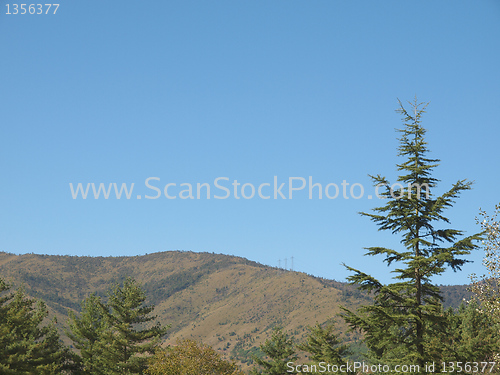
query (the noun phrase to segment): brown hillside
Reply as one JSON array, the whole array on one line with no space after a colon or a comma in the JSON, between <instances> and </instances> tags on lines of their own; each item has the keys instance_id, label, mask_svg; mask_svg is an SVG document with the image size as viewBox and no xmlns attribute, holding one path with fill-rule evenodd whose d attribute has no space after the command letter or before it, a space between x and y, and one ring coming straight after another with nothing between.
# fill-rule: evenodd
<instances>
[{"instance_id":1,"label":"brown hillside","mask_svg":"<svg viewBox=\"0 0 500 375\"><path fill-rule=\"evenodd\" d=\"M343 283L316 278L299 272L286 271L266 266L238 257L216 254L171 251L132 257L83 257L38 255L34 254L14 255L0 252L0 276L16 288L23 285L28 295L45 300L52 315L57 317L60 330L64 337L68 309L78 311L80 303L89 293L96 292L104 297L111 286L131 276L141 283L148 297L148 303L157 305L155 312L163 324L171 326L165 343L171 343L178 337L200 340L247 365L250 355L271 333L272 327L279 325L289 331L300 341L307 332L306 326L335 319L341 305L353 308L367 301L356 289ZM339 331L344 332L346 340L357 340L357 336L347 332L347 328L341 319L337 319Z\"/></svg>"}]
</instances>

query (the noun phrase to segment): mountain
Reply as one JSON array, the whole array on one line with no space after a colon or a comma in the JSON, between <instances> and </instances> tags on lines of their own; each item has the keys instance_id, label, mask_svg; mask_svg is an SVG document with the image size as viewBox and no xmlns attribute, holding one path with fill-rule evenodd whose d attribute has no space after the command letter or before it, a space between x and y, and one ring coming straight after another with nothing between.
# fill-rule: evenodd
<instances>
[{"instance_id":1,"label":"mountain","mask_svg":"<svg viewBox=\"0 0 500 375\"><path fill-rule=\"evenodd\" d=\"M340 311L340 306L355 308L371 299L346 283L314 277L300 272L287 271L267 266L239 257L218 254L170 251L139 256L127 257L85 257L26 254L18 255L0 252L0 276L15 288L23 285L28 295L46 301L51 316L56 316L63 339L70 344L64 333L68 310L80 311L80 303L88 294L95 292L105 298L106 293L113 284L119 283L129 276L135 278L142 286L148 297L147 303L156 305L155 311L161 323L171 327L165 343L172 343L179 337L201 340L224 353L226 357L238 360L244 368L251 363L250 354L255 353L259 344L269 337L274 326L280 326L289 331L299 342L308 333L307 326L334 320L344 339L359 347L359 334L348 332L347 326L337 315ZM465 286L443 287L444 294L453 297L454 303L466 297Z\"/></svg>"}]
</instances>

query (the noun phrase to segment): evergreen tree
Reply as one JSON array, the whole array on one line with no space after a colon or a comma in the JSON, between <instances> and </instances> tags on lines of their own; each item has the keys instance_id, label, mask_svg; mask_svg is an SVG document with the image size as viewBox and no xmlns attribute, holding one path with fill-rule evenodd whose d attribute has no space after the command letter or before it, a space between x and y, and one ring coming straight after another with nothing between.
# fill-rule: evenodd
<instances>
[{"instance_id":1,"label":"evergreen tree","mask_svg":"<svg viewBox=\"0 0 500 375\"><path fill-rule=\"evenodd\" d=\"M287 365L287 363L296 361L298 357L295 351L293 339L288 336L281 328L274 328L272 336L270 340L266 340L265 343L260 346L261 351L269 358L267 360L253 356L254 361L263 369L262 371L252 370L251 374L258 375L256 374L271 375L281 375L289 373L296 373L294 372L287 372L291 369Z\"/></svg>"},{"instance_id":2,"label":"evergreen tree","mask_svg":"<svg viewBox=\"0 0 500 375\"><path fill-rule=\"evenodd\" d=\"M48 313L46 306L43 302L28 298L23 289L19 289L15 292L0 296L0 373L7 375L37 374L52 375L64 373L69 369L69 350L62 345L54 325L55 321L47 325L42 324ZM0 292L6 292L10 287L0 278Z\"/></svg>"},{"instance_id":3,"label":"evergreen tree","mask_svg":"<svg viewBox=\"0 0 500 375\"><path fill-rule=\"evenodd\" d=\"M310 333L305 342L297 346L297 348L306 352L310 353L309 358L317 363L324 362L333 365L341 366L346 364L346 357L351 353L348 345L342 343L334 332L334 325L330 324L326 328L322 328L318 322L315 327L309 327Z\"/></svg>"},{"instance_id":4,"label":"evergreen tree","mask_svg":"<svg viewBox=\"0 0 500 375\"><path fill-rule=\"evenodd\" d=\"M158 323L148 328L148 324L157 318L152 314L155 306L148 306L144 304L146 297L137 282L131 278L127 278L122 285L115 285L110 292L107 304L103 303L99 297L93 294L82 302L82 312L79 317L70 313L70 329L69 336L73 341L76 348L80 350L80 355L77 361L82 373L94 375L143 374L147 366L148 357L153 354L159 345L161 337L165 334L168 327L163 327Z\"/></svg>"},{"instance_id":5,"label":"evergreen tree","mask_svg":"<svg viewBox=\"0 0 500 375\"><path fill-rule=\"evenodd\" d=\"M80 355L76 357L75 362L77 362L81 373L93 375L106 375L109 371L104 355L107 345L104 339L111 328L107 317L107 308L96 294L90 294L82 303L82 311L78 318L73 311L69 311L69 329L67 332L68 337L72 340L75 348L79 350Z\"/></svg>"},{"instance_id":6,"label":"evergreen tree","mask_svg":"<svg viewBox=\"0 0 500 375\"><path fill-rule=\"evenodd\" d=\"M399 251L382 247L369 247L367 255L383 255L388 266L394 263L403 265L395 270L395 283L384 285L373 277L358 270L348 267L355 274L347 279L363 290L373 294L374 300L373 304L361 307L355 313L345 308L345 320L353 327L365 333L365 341L373 358L383 364L417 364L423 372L426 361L432 360L433 356L428 350L425 343L437 332L445 332L448 321L442 313L441 303L442 299L438 288L431 283L431 278L442 273L448 266L457 271L467 261L459 257L468 254L477 247L473 241L481 239L478 235L463 237L462 231L454 229L436 229L436 223L449 221L443 214L444 210L451 207L460 193L471 188L471 183L461 179L441 196L434 197L432 193L438 182L430 173L440 160L426 158L428 152L424 138L426 132L420 123L427 104L418 103L416 98L408 112L401 103L398 112L403 115L405 127L401 131L399 155L407 159L397 166L401 174L397 180L404 187L397 193L384 176L371 176L375 186L383 187L383 193L379 195L386 200L386 205L374 209L375 213L361 213L370 218L379 226L379 230L388 230L395 234L401 235L403 248Z\"/></svg>"},{"instance_id":7,"label":"evergreen tree","mask_svg":"<svg viewBox=\"0 0 500 375\"><path fill-rule=\"evenodd\" d=\"M6 345L5 339L9 333L9 328L7 318L8 307L7 303L12 299L13 295L4 293L9 290L9 286L7 284L4 280L0 278L0 358L5 357L4 352Z\"/></svg>"},{"instance_id":8,"label":"evergreen tree","mask_svg":"<svg viewBox=\"0 0 500 375\"><path fill-rule=\"evenodd\" d=\"M121 286L115 286L109 295L108 306L110 310L105 309L107 320L112 329L106 331L105 340L110 341L105 354L108 362L118 374L143 374L147 366L147 354L153 355L160 342L161 337L165 335L168 327L163 327L158 323L149 328L144 327L157 318L151 314L155 306L148 306L144 304L146 297L137 282L131 278L127 278Z\"/></svg>"},{"instance_id":9,"label":"evergreen tree","mask_svg":"<svg viewBox=\"0 0 500 375\"><path fill-rule=\"evenodd\" d=\"M478 308L478 304L473 300L466 305L462 303L456 312L450 308L444 313L449 322L447 329L443 334L435 336L434 341L428 343L430 347L445 348L436 360L440 362L471 362L471 360L478 362L485 361L495 361L494 357L500 350L500 340L499 327L498 323L490 319L490 317Z\"/></svg>"}]
</instances>

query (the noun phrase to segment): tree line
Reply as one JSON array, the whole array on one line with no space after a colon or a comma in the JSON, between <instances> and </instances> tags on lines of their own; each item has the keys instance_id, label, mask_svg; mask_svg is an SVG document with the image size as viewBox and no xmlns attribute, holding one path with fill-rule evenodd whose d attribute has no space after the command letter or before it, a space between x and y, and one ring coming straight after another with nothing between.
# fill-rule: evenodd
<instances>
[{"instance_id":1,"label":"tree line","mask_svg":"<svg viewBox=\"0 0 500 375\"><path fill-rule=\"evenodd\" d=\"M346 266L354 274L347 279L372 298L369 303L353 311L344 306L341 316L353 330L359 330L368 349L367 362L390 365L405 364L417 365L422 373L448 372L452 363L453 371L460 372L454 364L495 361L500 352L500 233L498 217L500 206L496 207L494 216L480 211L482 233L465 236L462 230L448 228L450 221L445 214L463 192L471 189L473 183L460 179L441 195L433 195L439 181L433 175L434 168L438 166L439 160L429 158L425 137L426 131L420 123L428 105L414 100L407 111L400 101L398 112L402 115L404 126L400 131L398 155L405 159L396 166L399 173L396 184L391 185L388 179L380 175L371 176L375 186L383 190L384 205L362 215L371 219L378 227L400 237L400 248L394 249L381 246L368 247L366 256L382 256L386 265L395 265L393 283L385 284L361 270ZM151 375L170 374L188 375L195 374L242 374L235 363L224 360L212 347L189 340L178 341L177 345L161 348L160 343L168 328L158 323L153 313L154 306L145 306L146 295L133 279L127 278L122 285L116 285L110 290L106 302L94 293L83 300L81 314L70 313L68 335L76 350L70 350L61 343L53 321L45 323L48 313L45 303L28 298L22 288L10 293L6 282L0 279L0 374L147 374ZM305 372L309 367L323 363L340 366L349 361L350 349L339 338L333 325L315 324L303 343L296 343L283 329L275 328L271 338L259 347L263 356L253 357L256 365L250 373L276 375ZM442 295L432 279L449 268L458 272L467 261L467 255L478 248L482 240L486 250L485 265L490 275L472 278L473 298L457 310L444 309ZM464 372L476 372L469 366ZM434 364L431 370L426 366L430 363ZM301 367L297 367L300 353ZM394 186L401 187L396 194Z\"/></svg>"}]
</instances>

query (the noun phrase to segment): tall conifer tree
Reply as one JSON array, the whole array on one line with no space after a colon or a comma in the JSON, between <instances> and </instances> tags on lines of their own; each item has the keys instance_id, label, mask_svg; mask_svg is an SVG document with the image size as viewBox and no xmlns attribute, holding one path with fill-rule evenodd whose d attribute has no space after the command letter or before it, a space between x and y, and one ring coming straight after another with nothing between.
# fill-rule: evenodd
<instances>
[{"instance_id":1,"label":"tall conifer tree","mask_svg":"<svg viewBox=\"0 0 500 375\"><path fill-rule=\"evenodd\" d=\"M109 345L105 353L108 357L109 364L115 365L118 370L118 374L143 374L147 366L147 355L153 355L160 342L161 337L165 335L168 327L164 327L157 323L150 328L146 328L147 324L155 320L157 316L151 315L155 307L145 305L146 295L134 279L128 277L121 286L115 286L109 294L107 317L112 329L107 332L112 333L107 337Z\"/></svg>"},{"instance_id":2,"label":"tall conifer tree","mask_svg":"<svg viewBox=\"0 0 500 375\"><path fill-rule=\"evenodd\" d=\"M401 135L398 155L407 159L396 167L400 173L397 181L404 187L395 192L386 178L379 175L371 176L375 186L382 187L381 197L385 199L385 205L374 209L374 213L360 213L367 216L379 226L379 230L387 230L402 237L400 250L378 247L369 247L366 255L383 255L388 266L394 263L401 265L395 271L395 282L385 285L373 277L356 269L347 266L355 274L347 279L375 297L373 304L359 308L356 312L346 309L344 318L351 326L365 333L365 341L374 360L386 364L418 364L422 373L426 362L434 360L436 352L431 353L427 344L433 333L446 331L447 318L442 314L440 293L438 287L432 284L432 277L443 273L448 266L458 271L467 260L461 258L477 247L475 241L481 238L477 235L464 237L462 231L454 229L437 229L436 224L441 223L448 224L449 220L443 214L444 210L451 207L462 191L471 189L471 182L460 180L441 196L433 196L432 191L437 185L438 180L431 175L439 160L427 158L428 150L424 138L426 131L420 123L427 104L417 102L416 97L408 112L400 101L398 112L403 116L404 128L399 131Z\"/></svg>"},{"instance_id":3,"label":"tall conifer tree","mask_svg":"<svg viewBox=\"0 0 500 375\"><path fill-rule=\"evenodd\" d=\"M159 323L151 324L156 318L152 313L154 309L153 305L145 305L146 296L136 281L127 277L122 286L116 285L111 289L107 303L103 303L94 293L82 302L82 313L78 317L70 313L70 331L68 335L73 341L76 348L80 350L80 355L76 362L80 365L80 369L84 374L97 375L112 375L143 374L147 366L148 357L153 354L159 346L161 338L169 327L163 327Z\"/></svg>"},{"instance_id":4,"label":"tall conifer tree","mask_svg":"<svg viewBox=\"0 0 500 375\"><path fill-rule=\"evenodd\" d=\"M44 302L30 299L21 287L14 292L0 296L0 374L11 375L36 374L53 375L66 373L69 368L69 361L70 357L69 350L63 346L59 339L59 335L54 326L54 322L47 324L42 324L49 313ZM8 291L10 287L0 278L0 293Z\"/></svg>"},{"instance_id":5,"label":"tall conifer tree","mask_svg":"<svg viewBox=\"0 0 500 375\"><path fill-rule=\"evenodd\" d=\"M77 317L74 312L69 312L69 329L67 332L68 337L72 340L75 348L79 350L79 355L75 356L75 361L79 366L79 373L93 375L107 375L109 372L107 368L107 362L103 356L109 345L104 339L111 328L107 318L108 309L102 302L100 297L95 294L91 294L81 303L82 309L81 314Z\"/></svg>"}]
</instances>

